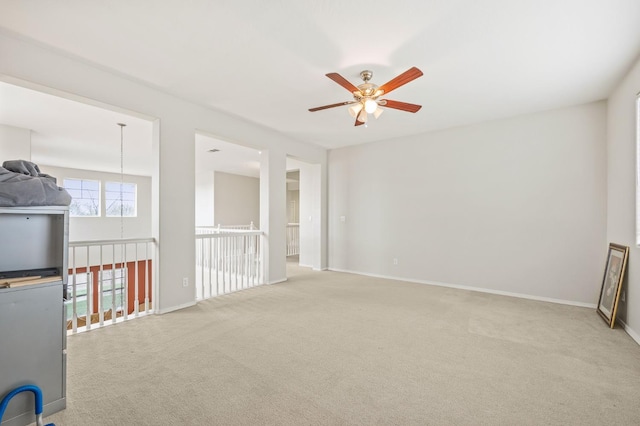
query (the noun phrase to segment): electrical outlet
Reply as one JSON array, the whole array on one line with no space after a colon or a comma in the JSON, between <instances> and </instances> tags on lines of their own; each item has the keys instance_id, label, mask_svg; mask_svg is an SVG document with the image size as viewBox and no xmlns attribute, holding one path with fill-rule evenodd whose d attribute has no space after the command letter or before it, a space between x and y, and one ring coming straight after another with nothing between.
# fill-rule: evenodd
<instances>
[{"instance_id":1,"label":"electrical outlet","mask_svg":"<svg viewBox=\"0 0 640 426\"><path fill-rule=\"evenodd\" d=\"M393 260L393 265L398 265L398 260L399 259L395 258Z\"/></svg>"},{"instance_id":2,"label":"electrical outlet","mask_svg":"<svg viewBox=\"0 0 640 426\"><path fill-rule=\"evenodd\" d=\"M188 277L184 277L182 281L182 283L183 287L187 287L189 286L189 282Z\"/></svg>"}]
</instances>

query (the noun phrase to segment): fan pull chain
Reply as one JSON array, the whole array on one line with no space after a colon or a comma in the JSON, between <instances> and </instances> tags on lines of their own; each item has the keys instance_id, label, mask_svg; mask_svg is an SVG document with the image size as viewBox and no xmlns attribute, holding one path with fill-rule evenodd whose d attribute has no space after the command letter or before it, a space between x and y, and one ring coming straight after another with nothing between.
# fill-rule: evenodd
<instances>
[{"instance_id":1,"label":"fan pull chain","mask_svg":"<svg viewBox=\"0 0 640 426\"><path fill-rule=\"evenodd\" d=\"M124 238L124 204L123 195L124 173L123 165L124 159L123 128L127 125L123 123L117 123L120 127L121 138L120 143L120 187L119 191L120 199L120 237L122 241ZM121 263L120 264L120 277L123 286L126 285L125 271L126 259L126 246L123 241L120 252ZM114 307L115 305L115 298L116 278L117 276L115 268L112 272L112 285L114 301ZM127 317L128 303L125 299L123 302L124 315L125 319ZM116 319L117 314L114 308L113 314ZM123 289L123 295L127 294L125 289ZM114 257L114 263L115 261L115 255Z\"/></svg>"}]
</instances>

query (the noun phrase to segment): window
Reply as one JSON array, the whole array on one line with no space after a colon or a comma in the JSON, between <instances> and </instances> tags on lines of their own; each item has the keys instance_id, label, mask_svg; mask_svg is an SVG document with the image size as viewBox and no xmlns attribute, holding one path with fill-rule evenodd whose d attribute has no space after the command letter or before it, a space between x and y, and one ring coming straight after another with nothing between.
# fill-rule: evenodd
<instances>
[{"instance_id":1,"label":"window","mask_svg":"<svg viewBox=\"0 0 640 426\"><path fill-rule=\"evenodd\" d=\"M100 182L98 181L79 179L64 179L63 185L72 197L72 201L69 208L70 216L75 217L96 217L100 216Z\"/></svg>"},{"instance_id":2,"label":"window","mask_svg":"<svg viewBox=\"0 0 640 426\"><path fill-rule=\"evenodd\" d=\"M137 213L136 210L136 192L137 188L136 184L132 183L106 182L105 188L106 217L120 217L121 215L125 217L135 217Z\"/></svg>"}]
</instances>

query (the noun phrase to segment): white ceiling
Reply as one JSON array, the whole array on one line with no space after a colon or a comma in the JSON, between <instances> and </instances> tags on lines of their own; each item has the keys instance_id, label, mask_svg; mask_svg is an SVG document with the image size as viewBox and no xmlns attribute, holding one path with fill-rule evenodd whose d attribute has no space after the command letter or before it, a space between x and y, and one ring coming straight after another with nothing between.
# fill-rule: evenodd
<instances>
[{"instance_id":1,"label":"white ceiling","mask_svg":"<svg viewBox=\"0 0 640 426\"><path fill-rule=\"evenodd\" d=\"M640 54L640 0L416 0L396 1L280 0L276 1L198 0L183 2L148 0L115 0L110 2L6 0L0 2L0 31L30 39L189 100L248 119L299 140L331 148L381 140L604 99ZM368 68L374 72L373 82L380 85L413 66L422 69L424 76L394 91L387 98L424 105L416 115L390 109L378 119L355 129L345 106L312 113L307 108L349 100L351 94L324 75L335 71L357 85L360 71Z\"/></svg>"},{"instance_id":2,"label":"white ceiling","mask_svg":"<svg viewBox=\"0 0 640 426\"><path fill-rule=\"evenodd\" d=\"M195 166L196 172L211 171L217 171L259 178L260 172L260 151L233 143L229 143L210 136L197 133L195 136L195 142L196 162ZM217 152L209 152L213 149L217 149Z\"/></svg>"},{"instance_id":3,"label":"white ceiling","mask_svg":"<svg viewBox=\"0 0 640 426\"><path fill-rule=\"evenodd\" d=\"M123 169L126 174L150 175L152 168L151 146L152 142L152 122L136 117L37 91L0 82L0 123L31 130L31 159L35 164L119 173L121 157L121 136L119 123L127 124L122 133L123 147ZM11 160L6 158L0 160Z\"/></svg>"}]
</instances>

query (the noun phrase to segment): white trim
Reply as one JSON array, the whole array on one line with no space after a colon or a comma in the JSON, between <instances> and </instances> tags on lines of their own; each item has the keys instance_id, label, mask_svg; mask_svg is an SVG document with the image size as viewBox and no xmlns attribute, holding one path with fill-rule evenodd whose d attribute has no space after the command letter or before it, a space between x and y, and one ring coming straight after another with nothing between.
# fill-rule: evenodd
<instances>
[{"instance_id":1,"label":"white trim","mask_svg":"<svg viewBox=\"0 0 640 426\"><path fill-rule=\"evenodd\" d=\"M486 293L532 300L568 305L595 309L598 306L595 304L545 297L490 289L454 284L425 280L419 280L382 275L332 268L328 268L330 271L355 274L392 280L423 284L456 289Z\"/></svg>"},{"instance_id":2,"label":"white trim","mask_svg":"<svg viewBox=\"0 0 640 426\"><path fill-rule=\"evenodd\" d=\"M268 285L276 284L284 282L288 280L289 279L285 278L283 279L282 279L274 281L268 283Z\"/></svg>"},{"instance_id":3,"label":"white trim","mask_svg":"<svg viewBox=\"0 0 640 426\"><path fill-rule=\"evenodd\" d=\"M636 332L623 321L619 319L616 321L618 322L622 325L624 330L636 343L640 345L640 335Z\"/></svg>"},{"instance_id":4,"label":"white trim","mask_svg":"<svg viewBox=\"0 0 640 426\"><path fill-rule=\"evenodd\" d=\"M127 238L123 239L99 240L75 241L69 241L69 247L88 246L112 245L110 244L118 245L124 244L145 243L155 243L155 238ZM138 260L144 260L143 258Z\"/></svg>"},{"instance_id":5,"label":"white trim","mask_svg":"<svg viewBox=\"0 0 640 426\"><path fill-rule=\"evenodd\" d=\"M129 109L120 107L90 98L61 90L4 74L0 74L0 81L17 86L62 98L122 114L129 115L152 122L160 118ZM61 51L57 51L57 53L76 61L81 61L84 65L88 65L94 68L98 68L95 63L84 60L76 56L71 56ZM119 77L135 82L139 84L145 84L140 81L131 79L123 74L118 74ZM5 35L16 39L15 35L11 35L1 30L0 34ZM29 42L27 38L16 38L19 40ZM158 89L146 84L146 88ZM104 68L100 71L107 71L109 68ZM42 48L44 44L38 46Z\"/></svg>"},{"instance_id":6,"label":"white trim","mask_svg":"<svg viewBox=\"0 0 640 426\"><path fill-rule=\"evenodd\" d=\"M194 306L196 305L196 301L192 301L183 304L160 310L160 309L155 312L156 313L161 315L179 310Z\"/></svg>"}]
</instances>

